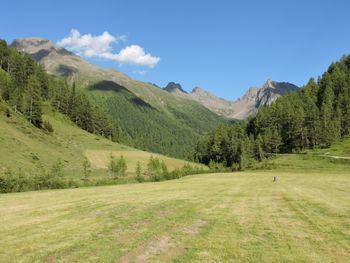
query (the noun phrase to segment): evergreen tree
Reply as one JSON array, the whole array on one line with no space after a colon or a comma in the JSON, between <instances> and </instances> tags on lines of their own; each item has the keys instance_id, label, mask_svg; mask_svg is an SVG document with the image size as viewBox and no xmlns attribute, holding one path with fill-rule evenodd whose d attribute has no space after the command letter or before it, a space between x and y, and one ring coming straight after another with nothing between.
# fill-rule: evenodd
<instances>
[{"instance_id":1,"label":"evergreen tree","mask_svg":"<svg viewBox=\"0 0 350 263\"><path fill-rule=\"evenodd\" d=\"M74 81L73 83L69 99L69 108L68 113L70 117L71 120L76 123L78 122L77 113L77 103L76 90L76 86Z\"/></svg>"},{"instance_id":2,"label":"evergreen tree","mask_svg":"<svg viewBox=\"0 0 350 263\"><path fill-rule=\"evenodd\" d=\"M27 84L25 96L24 113L28 120L30 122L37 127L41 128L42 122L42 117L41 100L39 92L39 84L35 76L33 74L29 79Z\"/></svg>"},{"instance_id":3,"label":"evergreen tree","mask_svg":"<svg viewBox=\"0 0 350 263\"><path fill-rule=\"evenodd\" d=\"M333 114L333 103L334 97L333 88L333 84L328 72L326 72L323 77L320 84L320 92L319 96L320 114L321 134L320 138L322 143L326 146L330 146L332 142L336 139L336 129L337 131L336 122L333 118L332 120Z\"/></svg>"},{"instance_id":4,"label":"evergreen tree","mask_svg":"<svg viewBox=\"0 0 350 263\"><path fill-rule=\"evenodd\" d=\"M263 161L261 160L265 159L265 155L262 147L263 143L263 140L260 134L259 134L254 142L254 159L255 159L259 161Z\"/></svg>"}]
</instances>

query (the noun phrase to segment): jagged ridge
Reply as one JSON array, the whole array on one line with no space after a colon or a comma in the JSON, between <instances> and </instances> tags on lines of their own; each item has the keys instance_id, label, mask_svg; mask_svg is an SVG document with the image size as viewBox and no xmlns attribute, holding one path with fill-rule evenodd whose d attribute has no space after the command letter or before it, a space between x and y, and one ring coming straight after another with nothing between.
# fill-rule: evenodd
<instances>
[{"instance_id":1,"label":"jagged ridge","mask_svg":"<svg viewBox=\"0 0 350 263\"><path fill-rule=\"evenodd\" d=\"M227 118L234 119L244 119L257 112L258 108L269 105L275 101L280 96L286 93L298 90L298 87L293 84L286 82L278 82L270 80L267 80L261 88L253 87L249 89L243 96L234 101L226 100L198 87L194 88L191 93L186 93L182 88L180 84L174 84L174 82L169 83L165 89L175 95L187 98L198 102L212 111Z\"/></svg>"}]
</instances>

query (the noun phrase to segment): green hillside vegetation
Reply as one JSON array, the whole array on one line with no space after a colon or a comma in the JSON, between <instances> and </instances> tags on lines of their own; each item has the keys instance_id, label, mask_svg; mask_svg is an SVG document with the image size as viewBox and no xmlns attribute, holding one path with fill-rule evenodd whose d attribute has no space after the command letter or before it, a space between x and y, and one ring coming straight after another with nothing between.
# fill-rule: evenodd
<instances>
[{"instance_id":1,"label":"green hillside vegetation","mask_svg":"<svg viewBox=\"0 0 350 263\"><path fill-rule=\"evenodd\" d=\"M8 192L57 188L76 187L82 185L111 184L135 181L153 180L157 181L177 178L192 173L199 173L205 166L194 164L159 155L137 150L114 142L119 141L124 138L118 125L80 89L73 83L71 87L63 79L50 76L46 73L42 66L33 61L29 56L7 46L6 41L0 41L0 119L1 123L0 146L0 192ZM108 171L109 163L104 158L106 152L114 158L125 161L126 166L123 170L122 176L110 176L116 170L120 170L119 165ZM136 178L136 168L138 163L138 170L143 169L142 177ZM131 96L131 102L141 105L143 101ZM180 145L177 149L182 150Z\"/></svg>"},{"instance_id":2,"label":"green hillside vegetation","mask_svg":"<svg viewBox=\"0 0 350 263\"><path fill-rule=\"evenodd\" d=\"M200 137L219 125L228 121L199 104L191 100L177 97L151 84L135 80L115 70L101 68L86 61L80 57L54 44L46 39L21 39L13 41L12 46L20 50L27 50L31 57L43 65L49 73L62 77L71 85L76 82L77 90L87 96L112 119L114 124L121 128L124 134L116 137L125 144L142 149L178 158L190 158L193 154L193 148Z\"/></svg>"},{"instance_id":3,"label":"green hillside vegetation","mask_svg":"<svg viewBox=\"0 0 350 263\"><path fill-rule=\"evenodd\" d=\"M257 115L246 122L239 123L232 126L222 126L216 129L198 143L196 148L195 159L203 163L219 163L234 169L244 169L256 161L261 161L277 153L284 153L301 152L307 149L315 149L328 147L350 134L350 56L342 58L339 62L332 64L329 68L316 83L312 78L306 86L296 92L287 94L279 98L270 107L262 108L258 111Z\"/></svg>"},{"instance_id":4,"label":"green hillside vegetation","mask_svg":"<svg viewBox=\"0 0 350 263\"><path fill-rule=\"evenodd\" d=\"M310 153L278 155L266 161L267 166L273 164L273 170L248 171L222 174L212 174L191 176L176 180L157 183L96 187L90 188L7 194L3 194L0 200L0 212L2 216L0 227L2 242L0 252L3 261L42 262L52 261L69 262L79 261L82 257L87 262L162 262L166 261L183 262L225 262L229 261L246 262L347 262L350 255L349 222L350 182L349 178L350 161L329 159ZM280 181L275 184L272 180L274 176L279 176Z\"/></svg>"},{"instance_id":5,"label":"green hillside vegetation","mask_svg":"<svg viewBox=\"0 0 350 263\"><path fill-rule=\"evenodd\" d=\"M185 165L190 165L191 169L206 169L204 166L160 155L142 151L114 142L100 136L89 133L79 128L66 116L56 111L49 104L44 104L42 108L44 113L42 118L51 124L54 132L49 132L43 129L39 129L28 122L21 113L16 113L7 106L6 102L0 102L0 179L6 180L5 174L8 169L12 170L13 175L31 179L44 173L50 174L54 165L59 161L63 164L63 177L61 178L65 183L71 181L73 185L65 185L52 188L60 188L77 186L81 185L106 184L111 184L127 182L135 182L136 168L138 161L141 165L142 171L145 180L149 180L149 175L147 170L147 166L151 157L157 158L160 162L164 162L169 172L176 170L180 173ZM111 154L117 158L124 156L128 167L126 176L113 181L108 170L109 158ZM83 162L87 156L92 169L88 182L84 182ZM31 190L24 187L19 191ZM9 111L10 116L6 115Z\"/></svg>"},{"instance_id":6,"label":"green hillside vegetation","mask_svg":"<svg viewBox=\"0 0 350 263\"><path fill-rule=\"evenodd\" d=\"M59 111L67 115L76 125L89 132L101 135L114 141L118 141L121 135L119 127L106 116L101 109L91 104L85 94L76 91L75 83L70 88L65 81L50 76L46 73L44 68L33 60L28 55L19 52L15 49L8 46L4 40L0 40L0 97L16 112L23 114L30 123L39 128L43 128L42 113L42 103L45 101L50 103Z\"/></svg>"},{"instance_id":7,"label":"green hillside vegetation","mask_svg":"<svg viewBox=\"0 0 350 263\"><path fill-rule=\"evenodd\" d=\"M178 106L166 105L166 110L162 107L157 107L153 106L125 88L111 81L102 81L88 88L90 97L95 103L106 110L112 118L121 126L124 136L124 141L138 148L167 154L167 155L188 158L192 153L195 142L204 134L224 122L218 116L197 104L190 101L185 102L174 98ZM163 104L167 104L166 99Z\"/></svg>"}]
</instances>

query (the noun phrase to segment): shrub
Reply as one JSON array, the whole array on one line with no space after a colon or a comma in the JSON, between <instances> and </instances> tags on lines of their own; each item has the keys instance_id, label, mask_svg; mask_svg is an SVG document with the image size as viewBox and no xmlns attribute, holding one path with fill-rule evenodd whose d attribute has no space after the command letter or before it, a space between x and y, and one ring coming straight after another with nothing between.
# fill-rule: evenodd
<instances>
[{"instance_id":1,"label":"shrub","mask_svg":"<svg viewBox=\"0 0 350 263\"><path fill-rule=\"evenodd\" d=\"M86 158L88 157L84 157L83 165L83 169L84 177L86 180L91 172L91 165L88 159Z\"/></svg>"},{"instance_id":2,"label":"shrub","mask_svg":"<svg viewBox=\"0 0 350 263\"><path fill-rule=\"evenodd\" d=\"M51 133L54 131L52 124L48 121L44 121L43 124L43 129Z\"/></svg>"},{"instance_id":3,"label":"shrub","mask_svg":"<svg viewBox=\"0 0 350 263\"><path fill-rule=\"evenodd\" d=\"M162 167L162 165L158 158L153 158L153 156L151 156L149 161L147 165L147 173L152 181L157 182L157 181L161 181L163 172Z\"/></svg>"},{"instance_id":4,"label":"shrub","mask_svg":"<svg viewBox=\"0 0 350 263\"><path fill-rule=\"evenodd\" d=\"M114 157L111 152L110 156L110 159L109 170L115 179L119 178L117 177L119 176L123 177L126 176L127 164L122 154L117 161Z\"/></svg>"},{"instance_id":5,"label":"shrub","mask_svg":"<svg viewBox=\"0 0 350 263\"><path fill-rule=\"evenodd\" d=\"M144 181L144 177L142 175L141 165L140 162L137 162L136 171L136 179L138 182L142 182Z\"/></svg>"}]
</instances>

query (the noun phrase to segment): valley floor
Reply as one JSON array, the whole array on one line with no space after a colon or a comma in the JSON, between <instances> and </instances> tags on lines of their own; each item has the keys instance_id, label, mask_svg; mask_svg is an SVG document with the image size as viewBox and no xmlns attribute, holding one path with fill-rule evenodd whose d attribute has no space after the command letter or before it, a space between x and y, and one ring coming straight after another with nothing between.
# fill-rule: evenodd
<instances>
[{"instance_id":1,"label":"valley floor","mask_svg":"<svg viewBox=\"0 0 350 263\"><path fill-rule=\"evenodd\" d=\"M0 262L77 262L144 262L149 261L162 262L166 261L185 262L248 262L347 262L350 256L350 173L325 173L279 172L245 172L229 174L214 174L190 176L177 180L153 183L20 193L0 195ZM280 176L280 182L274 184L272 180L275 175Z\"/></svg>"}]
</instances>

